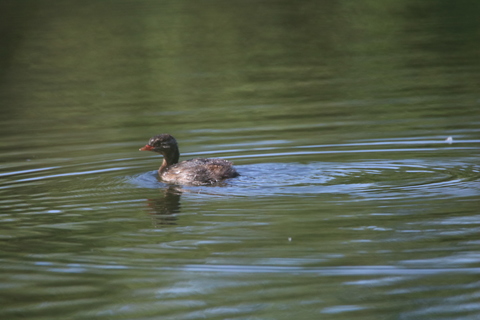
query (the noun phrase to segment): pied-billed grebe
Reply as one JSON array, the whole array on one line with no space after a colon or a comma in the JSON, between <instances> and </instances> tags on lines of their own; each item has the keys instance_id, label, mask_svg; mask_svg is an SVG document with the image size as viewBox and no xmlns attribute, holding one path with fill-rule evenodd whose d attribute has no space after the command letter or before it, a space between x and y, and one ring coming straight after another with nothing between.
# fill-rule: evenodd
<instances>
[{"instance_id":1,"label":"pied-billed grebe","mask_svg":"<svg viewBox=\"0 0 480 320\"><path fill-rule=\"evenodd\" d=\"M161 134L155 136L150 139L147 145L139 149L141 151L153 151L163 155L163 161L158 171L160 178L165 182L177 184L202 185L209 185L229 178L233 178L239 176L238 172L233 168L231 162L223 159L205 159L199 158L183 161L179 163L179 152L178 145L174 137L168 134Z\"/></svg>"}]
</instances>

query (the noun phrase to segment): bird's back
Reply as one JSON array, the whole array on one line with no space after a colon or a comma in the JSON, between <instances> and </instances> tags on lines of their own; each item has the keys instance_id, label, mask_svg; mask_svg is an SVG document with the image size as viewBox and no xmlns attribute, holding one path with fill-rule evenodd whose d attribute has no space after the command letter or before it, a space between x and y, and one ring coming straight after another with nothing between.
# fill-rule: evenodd
<instances>
[{"instance_id":1,"label":"bird's back","mask_svg":"<svg viewBox=\"0 0 480 320\"><path fill-rule=\"evenodd\" d=\"M239 174L232 165L232 162L221 159L210 159L196 158L198 159L187 160L170 166L166 171L161 174L161 178L166 182L178 184L203 185L210 185L229 178L237 177Z\"/></svg>"}]
</instances>

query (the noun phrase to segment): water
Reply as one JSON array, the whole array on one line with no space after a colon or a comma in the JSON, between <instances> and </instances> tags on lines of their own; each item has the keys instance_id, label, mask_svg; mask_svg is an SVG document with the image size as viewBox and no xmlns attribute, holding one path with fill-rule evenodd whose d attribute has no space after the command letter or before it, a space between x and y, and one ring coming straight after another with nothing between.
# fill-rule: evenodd
<instances>
[{"instance_id":1,"label":"water","mask_svg":"<svg viewBox=\"0 0 480 320\"><path fill-rule=\"evenodd\" d=\"M408 1L331 1L203 2L193 1L43 2L1 3L0 100L0 226L0 318L5 319L357 319L477 319L480 315L480 254L479 245L480 148L478 2ZM154 134L169 132L177 138L183 158L220 157L234 161L241 176L214 187L168 186L156 178L161 157L137 150Z\"/></svg>"}]
</instances>

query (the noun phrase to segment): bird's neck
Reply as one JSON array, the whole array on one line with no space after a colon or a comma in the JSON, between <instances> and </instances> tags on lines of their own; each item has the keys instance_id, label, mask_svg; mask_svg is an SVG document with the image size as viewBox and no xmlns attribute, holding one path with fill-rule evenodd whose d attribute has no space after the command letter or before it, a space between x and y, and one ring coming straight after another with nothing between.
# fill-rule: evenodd
<instances>
[{"instance_id":1,"label":"bird's neck","mask_svg":"<svg viewBox=\"0 0 480 320\"><path fill-rule=\"evenodd\" d=\"M176 147L169 152L167 152L163 153L163 160L162 164L159 169L159 173L162 173L166 171L168 167L177 163L178 163L180 154L179 155L179 151L177 147Z\"/></svg>"}]
</instances>

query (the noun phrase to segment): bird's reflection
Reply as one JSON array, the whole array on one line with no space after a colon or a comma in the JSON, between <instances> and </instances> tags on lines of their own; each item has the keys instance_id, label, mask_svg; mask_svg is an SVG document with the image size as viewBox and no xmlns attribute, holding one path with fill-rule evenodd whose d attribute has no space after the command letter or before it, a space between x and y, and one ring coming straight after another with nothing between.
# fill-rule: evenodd
<instances>
[{"instance_id":1,"label":"bird's reflection","mask_svg":"<svg viewBox=\"0 0 480 320\"><path fill-rule=\"evenodd\" d=\"M163 196L161 196L157 199L148 199L148 206L149 212L152 216L152 221L155 227L166 225L175 225L177 220L177 214L180 213L180 200L182 192L180 188L176 186L170 186L167 188L162 190Z\"/></svg>"}]
</instances>

